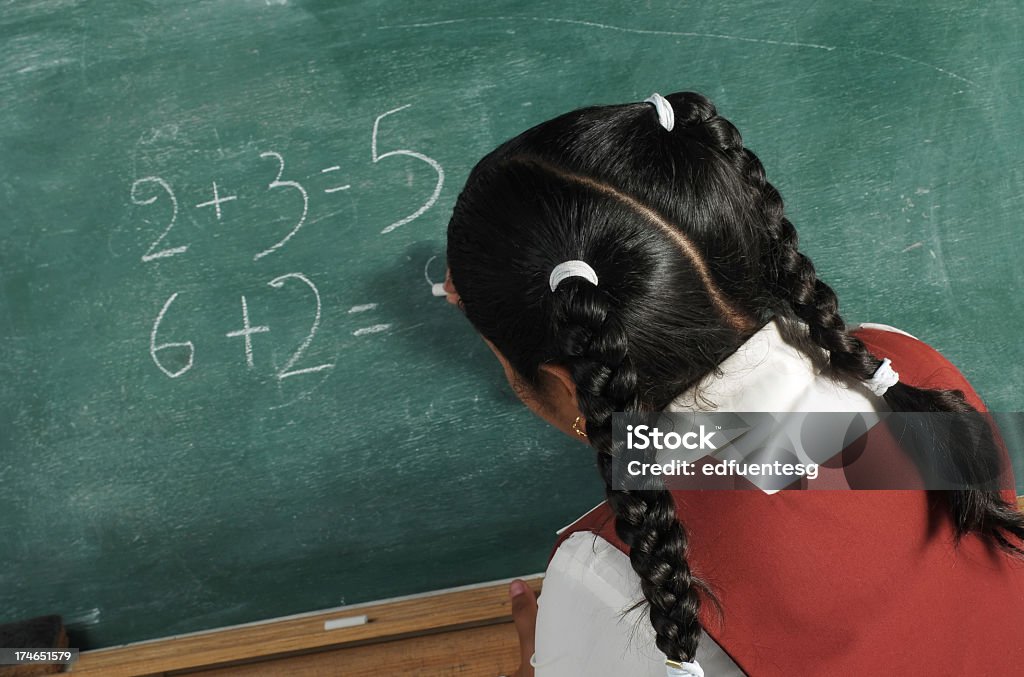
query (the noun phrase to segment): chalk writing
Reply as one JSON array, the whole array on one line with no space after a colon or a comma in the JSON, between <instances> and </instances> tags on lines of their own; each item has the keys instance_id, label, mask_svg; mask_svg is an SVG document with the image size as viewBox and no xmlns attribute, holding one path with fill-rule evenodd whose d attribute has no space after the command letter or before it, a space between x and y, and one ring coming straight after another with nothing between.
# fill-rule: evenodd
<instances>
[{"instance_id":1,"label":"chalk writing","mask_svg":"<svg viewBox=\"0 0 1024 677\"><path fill-rule=\"evenodd\" d=\"M212 181L213 198L212 200L195 205L198 208L202 208L210 206L214 206L217 220L221 221L221 203L232 201L238 199L235 195L220 197L218 191L217 183Z\"/></svg>"},{"instance_id":2,"label":"chalk writing","mask_svg":"<svg viewBox=\"0 0 1024 677\"><path fill-rule=\"evenodd\" d=\"M130 190L131 201L135 204L143 206L153 204L157 199L156 195L147 199L141 199L136 195L139 187L148 183L154 183L164 190L170 199L172 206L172 214L167 226L157 239L153 241L149 248L142 257L142 261L146 262L156 259L173 256L184 252L188 249L188 245L164 249L154 252L156 248L164 239L173 227L177 218L178 210L178 202L170 185L159 176L150 176L134 181Z\"/></svg>"},{"instance_id":3,"label":"chalk writing","mask_svg":"<svg viewBox=\"0 0 1024 677\"><path fill-rule=\"evenodd\" d=\"M399 149L380 154L378 154L378 132L381 119L410 107L410 103L386 112L377 117L374 123L371 139L371 157L374 164L388 157L401 156L412 157L426 163L432 167L437 174L437 181L433 191L428 199L415 211L409 215L392 223L384 228L380 233L385 234L391 232L397 228L416 219L429 209L438 200L444 181L444 172L440 164L433 159L418 152L405 149Z\"/></svg>"},{"instance_id":4,"label":"chalk writing","mask_svg":"<svg viewBox=\"0 0 1024 677\"><path fill-rule=\"evenodd\" d=\"M317 286L301 273L289 273L276 278L267 283L273 287L280 289L288 279L296 279L307 285L313 292L316 304L315 318L306 337L277 375L279 380L292 376L316 372L335 366L329 363L297 370L291 370L292 366L299 360L314 338L321 319L321 301Z\"/></svg>"},{"instance_id":5,"label":"chalk writing","mask_svg":"<svg viewBox=\"0 0 1024 677\"><path fill-rule=\"evenodd\" d=\"M130 187L131 203L143 207L158 209L157 201L170 204L164 208L163 226L158 236L152 240L142 257L143 262L169 258L189 251L189 244L167 243L177 237L170 234L178 222L179 202L172 185L162 177L153 175L135 180ZM334 362L323 362L309 366L301 365L319 331L323 312L321 296L316 284L302 272L292 272L272 278L267 284L275 289L281 289L290 281L300 282L313 296L312 320L304 337L280 369L275 365L274 377L279 382L296 376L327 371L335 366ZM419 218L436 203L444 184L444 169L436 160L420 152L404 148L382 151L380 146L381 124L385 119L411 107L407 104L386 111L375 117L370 135L370 159L373 165L388 158L409 157L430 167L436 176L428 196L414 211L380 229L380 234L387 234ZM309 220L310 198L306 185L286 177L285 155L275 149L258 153L261 160L271 159L278 165L273 180L266 184L266 191L296 193L301 200L301 212L295 198L283 198L295 211L289 230L273 244L252 255L252 261L258 261L283 249L307 223L322 221L328 214ZM158 338L163 321L180 293L175 291L164 301L151 327L149 346L150 357L159 370L169 378L176 379L188 373L195 365L196 345L191 341L162 341ZM254 369L258 361L254 352L253 335L271 333L271 324L253 324L247 295L240 295L242 325L222 334L226 339L242 338L246 368ZM211 180L209 197L187 202L197 209L212 208L218 222L224 218L224 204L245 199L237 194L227 194L220 182ZM388 321L349 329L352 336L360 337L385 332L394 326ZM325 186L316 187L314 193L331 194L352 189L353 184L335 180ZM364 303L348 306L347 314L358 314L377 309L378 303ZM342 170L342 163L324 167L318 174L328 180ZM425 269L425 275L434 295L438 295L442 283L434 283Z\"/></svg>"},{"instance_id":6,"label":"chalk writing","mask_svg":"<svg viewBox=\"0 0 1024 677\"><path fill-rule=\"evenodd\" d=\"M269 327L265 326L251 327L246 300L246 296L242 295L241 300L243 323L242 329L229 332L224 336L231 338L240 336L244 337L244 344L247 366L251 369L254 365L252 351L252 345L251 338L252 334L270 332Z\"/></svg>"},{"instance_id":7,"label":"chalk writing","mask_svg":"<svg viewBox=\"0 0 1024 677\"><path fill-rule=\"evenodd\" d=\"M178 295L177 291L169 297L160 310L152 327L150 338L150 354L157 367L170 378L177 378L181 376L192 368L195 349L192 341L182 342L176 342L157 344L156 340L160 325L167 311ZM158 356L159 351L183 347L188 348L188 356L186 364L182 367L172 371L162 364Z\"/></svg>"},{"instance_id":8,"label":"chalk writing","mask_svg":"<svg viewBox=\"0 0 1024 677\"><path fill-rule=\"evenodd\" d=\"M437 258L436 254L428 259L424 267L424 276L433 296L438 297L443 297L447 296L443 282L433 282L429 271L431 263Z\"/></svg>"},{"instance_id":9,"label":"chalk writing","mask_svg":"<svg viewBox=\"0 0 1024 677\"><path fill-rule=\"evenodd\" d=\"M349 189L351 187L348 183L344 185L329 188L323 191L328 194L340 191ZM337 171L340 169L340 166L333 166L321 170L321 174Z\"/></svg>"},{"instance_id":10,"label":"chalk writing","mask_svg":"<svg viewBox=\"0 0 1024 677\"><path fill-rule=\"evenodd\" d=\"M268 191L277 188L291 188L300 192L303 202L303 207L301 216L292 229L285 237L267 249L255 255L253 260L258 260L280 248L296 234L306 220L309 204L308 195L305 189L298 182L281 180L285 166L284 159L279 153L272 151L261 153L260 158L273 157L278 161L279 165L277 176L268 186Z\"/></svg>"}]
</instances>

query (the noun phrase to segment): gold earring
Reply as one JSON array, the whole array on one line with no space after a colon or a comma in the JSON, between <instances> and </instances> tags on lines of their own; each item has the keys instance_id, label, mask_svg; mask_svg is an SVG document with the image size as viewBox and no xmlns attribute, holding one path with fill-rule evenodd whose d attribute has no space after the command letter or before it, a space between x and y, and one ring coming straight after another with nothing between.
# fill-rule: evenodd
<instances>
[{"instance_id":1,"label":"gold earring","mask_svg":"<svg viewBox=\"0 0 1024 677\"><path fill-rule=\"evenodd\" d=\"M587 434L584 430L580 428L580 423L583 417L581 416L577 416L572 425L573 431L578 435L584 438L587 438Z\"/></svg>"}]
</instances>

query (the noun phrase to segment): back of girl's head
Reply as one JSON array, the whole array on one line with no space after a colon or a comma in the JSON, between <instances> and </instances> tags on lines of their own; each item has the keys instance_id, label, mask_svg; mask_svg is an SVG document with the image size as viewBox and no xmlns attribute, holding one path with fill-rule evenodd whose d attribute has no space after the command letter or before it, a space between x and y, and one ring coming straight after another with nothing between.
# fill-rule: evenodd
<instances>
[{"instance_id":1,"label":"back of girl's head","mask_svg":"<svg viewBox=\"0 0 1024 677\"><path fill-rule=\"evenodd\" d=\"M530 382L540 364L567 361L588 337L576 333L607 335L607 342L623 341L646 404L661 409L694 379L708 371L772 314L762 278L765 223L761 195L748 181L736 151L742 150L738 132L700 95L685 93L668 96L677 113L672 132L661 126L654 108L646 103L593 107L571 112L539 125L500 146L477 164L458 200L449 227L448 262L468 319L501 351L520 375ZM568 278L552 294L547 279L554 266L566 260L584 260L600 278L596 287L578 278ZM618 351L607 345L612 368Z\"/></svg>"}]
</instances>

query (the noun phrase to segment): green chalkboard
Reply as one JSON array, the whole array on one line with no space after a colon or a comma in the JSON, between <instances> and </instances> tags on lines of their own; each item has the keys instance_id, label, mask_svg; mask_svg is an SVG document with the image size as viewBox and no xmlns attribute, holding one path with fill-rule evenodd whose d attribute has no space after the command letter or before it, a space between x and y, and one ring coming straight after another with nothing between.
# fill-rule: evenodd
<instances>
[{"instance_id":1,"label":"green chalkboard","mask_svg":"<svg viewBox=\"0 0 1024 677\"><path fill-rule=\"evenodd\" d=\"M0 607L9 619L58 612L71 622L72 645L91 648L540 571L557 528L600 500L601 490L588 450L545 427L515 401L487 347L429 286L444 276L444 225L471 164L497 143L534 123L580 105L639 100L654 92L693 89L709 94L764 160L823 276L837 287L848 319L892 323L928 340L961 366L995 410L1021 410L1024 364L1020 214L1024 212L1021 4L1014 2L803 3L591 2L408 3L359 1L103 2L25 0L0 9Z\"/></svg>"}]
</instances>

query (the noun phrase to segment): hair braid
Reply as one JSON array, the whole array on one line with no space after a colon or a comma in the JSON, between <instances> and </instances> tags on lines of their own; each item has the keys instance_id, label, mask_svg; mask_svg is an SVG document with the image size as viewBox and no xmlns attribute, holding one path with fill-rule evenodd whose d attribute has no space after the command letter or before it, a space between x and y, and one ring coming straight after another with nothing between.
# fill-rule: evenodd
<instances>
[{"instance_id":1,"label":"hair braid","mask_svg":"<svg viewBox=\"0 0 1024 677\"><path fill-rule=\"evenodd\" d=\"M814 343L828 351L833 368L862 380L870 378L880 362L872 356L858 339L847 333L845 324L838 312L838 300L833 290L818 278L812 262L797 248L798 236L795 228L785 215L781 194L767 180L764 168L758 157L743 145L742 136L731 122L718 114L714 106L704 96L693 93L685 93L679 96L677 108L684 107L685 116L713 148L719 150L731 163L752 190L764 224L762 236L766 241L762 258L767 283L776 293L776 298L784 300L785 306L779 310L791 309L794 314L806 323Z\"/></svg>"},{"instance_id":2,"label":"hair braid","mask_svg":"<svg viewBox=\"0 0 1024 677\"><path fill-rule=\"evenodd\" d=\"M701 603L700 592L707 587L695 578L687 562L688 538L679 520L671 493L664 489L632 491L614 489L612 479L613 458L617 450L612 435L612 416L614 412L635 412L644 410L637 394L637 375L629 355L625 331L609 310L607 296L599 289L579 280L566 280L557 292L560 300L561 350L577 388L577 403L585 418L588 438L597 451L597 461L605 486L607 500L615 516L615 533L628 546L631 565L640 578L642 591L649 604L649 616L656 633L656 645L667 657L679 660L693 660L702 628L698 618Z\"/></svg>"},{"instance_id":3,"label":"hair braid","mask_svg":"<svg viewBox=\"0 0 1024 677\"><path fill-rule=\"evenodd\" d=\"M870 379L882 362L857 338L850 333L839 311L839 302L834 290L818 277L812 261L799 250L796 229L785 216L781 194L767 181L763 166L755 154L744 147L734 127L716 115L705 122L724 152L728 153L758 195L765 222L766 244L762 268L767 286L775 293L777 310L784 316L795 316L806 324L809 341L827 352L829 364L834 372L861 381ZM888 389L884 398L893 411L960 414L955 425L947 426L940 435L933 420L931 429L914 419L909 452L924 473L936 473L962 487L985 485L1001 473L995 438L990 426L966 400L963 393L958 391L919 388L900 382ZM1002 549L1024 556L1020 541L1024 539L1024 516L994 489L958 489L945 492L958 538L971 531L993 539ZM964 453L981 448L989 453ZM1017 538L1017 544L1006 538L1008 534Z\"/></svg>"},{"instance_id":4,"label":"hair braid","mask_svg":"<svg viewBox=\"0 0 1024 677\"><path fill-rule=\"evenodd\" d=\"M905 419L910 425L908 451L924 474L947 478L959 487L984 486L1000 475L1001 467L994 435L988 423L966 400L961 391L918 388L900 381L886 391L884 398L892 410L898 412L923 412L959 414L950 426L943 420L922 421L915 417ZM818 278L810 260L797 250L795 235L784 254L785 262L777 284L780 292L787 293L794 314L808 325L810 340L828 352L829 362L834 371L862 381L870 379L881 363L860 340L850 334L838 310L838 300L832 289ZM994 489L960 488L944 492L953 518L958 538L971 531L991 537L1005 550L1024 555L1020 546L1007 540L1003 531L1024 540L1024 517Z\"/></svg>"}]
</instances>

